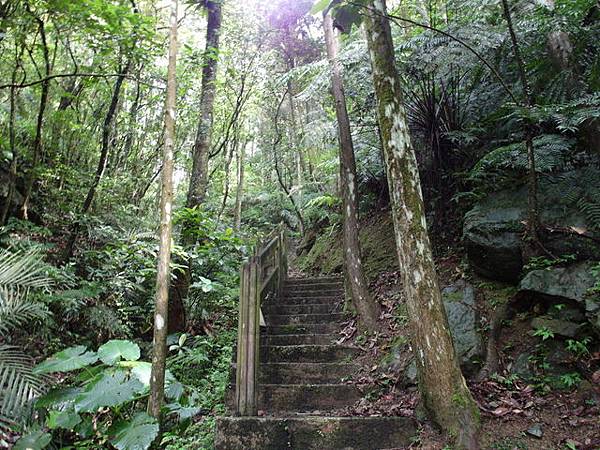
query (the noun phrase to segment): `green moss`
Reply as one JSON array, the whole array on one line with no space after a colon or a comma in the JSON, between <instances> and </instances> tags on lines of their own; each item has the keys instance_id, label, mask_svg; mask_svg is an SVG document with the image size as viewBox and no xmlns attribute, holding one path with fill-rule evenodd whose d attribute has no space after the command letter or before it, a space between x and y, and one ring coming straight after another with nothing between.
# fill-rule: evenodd
<instances>
[{"instance_id":1,"label":"green moss","mask_svg":"<svg viewBox=\"0 0 600 450\"><path fill-rule=\"evenodd\" d=\"M388 213L362 223L359 239L361 244L363 265L367 278L372 281L382 272L386 271L395 270L398 266L392 220ZM326 229L317 239L313 247L308 254L301 256L296 260L296 264L300 270L310 273L330 274L343 271L343 235L341 231L333 233Z\"/></svg>"}]
</instances>

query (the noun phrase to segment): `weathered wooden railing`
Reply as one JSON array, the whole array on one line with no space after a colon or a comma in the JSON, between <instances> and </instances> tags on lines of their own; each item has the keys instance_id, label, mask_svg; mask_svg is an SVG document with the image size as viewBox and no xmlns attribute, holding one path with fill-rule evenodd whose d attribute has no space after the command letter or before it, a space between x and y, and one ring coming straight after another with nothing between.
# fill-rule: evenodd
<instances>
[{"instance_id":1,"label":"weathered wooden railing","mask_svg":"<svg viewBox=\"0 0 600 450\"><path fill-rule=\"evenodd\" d=\"M242 416L256 416L258 411L258 381L260 330L262 316L260 311L261 305L264 300L281 294L287 273L287 248L284 224L280 224L262 243L257 244L254 254L243 265L241 269L238 334L237 346L235 403L236 413Z\"/></svg>"}]
</instances>

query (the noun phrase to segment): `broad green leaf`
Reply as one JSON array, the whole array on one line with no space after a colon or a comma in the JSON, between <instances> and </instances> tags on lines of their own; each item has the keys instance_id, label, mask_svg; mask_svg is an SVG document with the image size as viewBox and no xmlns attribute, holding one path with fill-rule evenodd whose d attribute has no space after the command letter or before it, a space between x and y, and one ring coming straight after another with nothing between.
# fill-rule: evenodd
<instances>
[{"instance_id":1,"label":"broad green leaf","mask_svg":"<svg viewBox=\"0 0 600 450\"><path fill-rule=\"evenodd\" d=\"M88 352L86 346L74 346L57 353L34 368L34 372L39 373L66 372L76 370L90 365L94 363L99 359L95 352Z\"/></svg>"},{"instance_id":2,"label":"broad green leaf","mask_svg":"<svg viewBox=\"0 0 600 450\"><path fill-rule=\"evenodd\" d=\"M158 434L159 428L157 421L146 413L139 413L129 422L124 421L117 424L113 430L114 438L109 442L119 450L144 450L148 449Z\"/></svg>"},{"instance_id":3,"label":"broad green leaf","mask_svg":"<svg viewBox=\"0 0 600 450\"><path fill-rule=\"evenodd\" d=\"M177 403L171 403L164 406L171 412L177 416L179 421L183 421L192 417L200 413L202 410L201 408L197 407L182 406L181 404Z\"/></svg>"},{"instance_id":4,"label":"broad green leaf","mask_svg":"<svg viewBox=\"0 0 600 450\"><path fill-rule=\"evenodd\" d=\"M126 367L131 369L131 377L140 381L148 389L150 385L151 369L152 366L151 363L143 361L124 361L119 363L119 367ZM166 370L165 375L165 384L168 388L170 384L176 382L176 380L172 373L168 370Z\"/></svg>"},{"instance_id":5,"label":"broad green leaf","mask_svg":"<svg viewBox=\"0 0 600 450\"><path fill-rule=\"evenodd\" d=\"M67 410L63 411L50 411L49 415L46 421L48 428L53 429L63 428L64 429L71 430L72 429L81 422L81 417L75 411L71 410Z\"/></svg>"},{"instance_id":6,"label":"broad green leaf","mask_svg":"<svg viewBox=\"0 0 600 450\"><path fill-rule=\"evenodd\" d=\"M310 11L310 14L315 15L322 12L327 8L328 8L331 2L331 0L318 0L312 7Z\"/></svg>"},{"instance_id":7,"label":"broad green leaf","mask_svg":"<svg viewBox=\"0 0 600 450\"><path fill-rule=\"evenodd\" d=\"M41 450L47 447L51 441L52 435L41 430L39 430L23 436L18 440L12 450Z\"/></svg>"},{"instance_id":8,"label":"broad green leaf","mask_svg":"<svg viewBox=\"0 0 600 450\"><path fill-rule=\"evenodd\" d=\"M99 408L105 406L116 406L127 402L133 400L138 393L144 390L144 385L138 380L134 378L127 380L127 374L123 371L116 371L116 372L104 374L98 381L92 384L75 399L75 410L79 412L94 412Z\"/></svg>"},{"instance_id":9,"label":"broad green leaf","mask_svg":"<svg viewBox=\"0 0 600 450\"><path fill-rule=\"evenodd\" d=\"M102 362L108 365L115 365L113 364L121 359L131 361L137 361L140 357L140 349L137 344L127 340L110 340L98 349L98 356Z\"/></svg>"},{"instance_id":10,"label":"broad green leaf","mask_svg":"<svg viewBox=\"0 0 600 450\"><path fill-rule=\"evenodd\" d=\"M43 396L37 399L35 403L36 408L50 408L61 409L72 403L81 392L81 388L66 388L64 389L55 389Z\"/></svg>"}]
</instances>

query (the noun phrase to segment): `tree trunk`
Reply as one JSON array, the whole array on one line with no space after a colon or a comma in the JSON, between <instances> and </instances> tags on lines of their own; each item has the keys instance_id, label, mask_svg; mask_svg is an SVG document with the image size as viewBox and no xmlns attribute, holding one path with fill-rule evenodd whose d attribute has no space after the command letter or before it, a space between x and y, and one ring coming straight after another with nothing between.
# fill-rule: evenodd
<instances>
[{"instance_id":1,"label":"tree trunk","mask_svg":"<svg viewBox=\"0 0 600 450\"><path fill-rule=\"evenodd\" d=\"M121 90L124 81L127 75L130 65L129 60L116 79L110 104L103 123L101 150L99 159L94 178L82 206L80 213L82 217L87 214L91 206L97 190L106 168L110 147L113 124ZM76 241L81 227L81 222L77 220L72 227L65 251L65 261L67 261L72 257L74 250Z\"/></svg>"},{"instance_id":2,"label":"tree trunk","mask_svg":"<svg viewBox=\"0 0 600 450\"><path fill-rule=\"evenodd\" d=\"M216 80L222 8L220 0L208 0L206 4L207 12L207 26L206 47L204 55L204 64L202 76L202 88L200 102L200 116L193 151L193 161L187 200L187 207L191 208L202 204L205 198L208 186L209 177L208 170L212 132L213 118L213 108L216 89L215 80Z\"/></svg>"},{"instance_id":3,"label":"tree trunk","mask_svg":"<svg viewBox=\"0 0 600 450\"><path fill-rule=\"evenodd\" d=\"M34 185L37 177L37 167L43 151L43 135L44 115L48 100L50 81L47 80L41 83L41 90L40 101L36 125L36 132L33 147L33 153L31 169L26 179L24 191L24 199L22 204L20 213L22 218L28 220L28 212ZM51 67L49 51L46 35L44 21L34 16L38 24L41 39L45 70L45 77L49 76L51 71Z\"/></svg>"},{"instance_id":4,"label":"tree trunk","mask_svg":"<svg viewBox=\"0 0 600 450\"><path fill-rule=\"evenodd\" d=\"M359 237L358 210L356 179L356 168L354 150L341 73L341 69L338 59L338 49L331 16L327 13L324 17L323 23L328 57L331 70L332 88L335 105L339 131L340 151L340 175L343 201L344 245L344 253L345 265L352 301L358 313L364 328L375 331L378 327L379 307L370 294L361 261L361 249Z\"/></svg>"},{"instance_id":5,"label":"tree trunk","mask_svg":"<svg viewBox=\"0 0 600 450\"><path fill-rule=\"evenodd\" d=\"M9 174L6 198L0 216L0 226L5 224L11 211L13 197L16 189L17 169L17 155L15 141L15 130L16 88L12 87L10 89L10 106L8 130L9 136L9 146L12 158L9 168ZM14 85L16 81L16 68L13 72L12 83Z\"/></svg>"},{"instance_id":6,"label":"tree trunk","mask_svg":"<svg viewBox=\"0 0 600 450\"><path fill-rule=\"evenodd\" d=\"M176 86L177 30L178 0L171 0L169 55L165 117L165 132L164 157L162 175L162 185L160 239L156 288L153 352L148 409L148 413L159 420L162 405L164 400L164 387L167 350L167 329L169 298L172 226L173 183L175 132Z\"/></svg>"},{"instance_id":7,"label":"tree trunk","mask_svg":"<svg viewBox=\"0 0 600 450\"><path fill-rule=\"evenodd\" d=\"M534 136L534 132L533 125L529 122L525 124L525 135L526 149L528 161L528 218L526 228L526 237L523 250L523 258L525 262L538 253L541 245L539 238L539 222L537 189L538 185L536 167L536 161L533 142ZM524 95L524 105L529 109L533 108L534 102L533 95L529 84L515 31L513 25L512 18L507 0L502 0L503 11L508 27L512 45L513 53L517 64L518 72Z\"/></svg>"},{"instance_id":8,"label":"tree trunk","mask_svg":"<svg viewBox=\"0 0 600 450\"><path fill-rule=\"evenodd\" d=\"M238 233L241 228L241 222L242 204L244 184L244 168L245 148L248 142L245 142L244 145L240 146L238 150L237 159L237 178L236 197L235 201L234 224L234 228Z\"/></svg>"},{"instance_id":9,"label":"tree trunk","mask_svg":"<svg viewBox=\"0 0 600 450\"><path fill-rule=\"evenodd\" d=\"M394 48L386 8L385 0L373 0L368 3L368 12L366 16L366 29L376 96L378 101L378 116L382 134L385 159L400 269L403 275L403 285L410 322L412 345L416 359L420 392L426 409L435 422L457 439L458 448L478 449L479 414L477 406L465 383L455 353L441 296L426 223L424 207L416 158L409 134L405 109L403 103L401 81L394 64Z\"/></svg>"}]
</instances>

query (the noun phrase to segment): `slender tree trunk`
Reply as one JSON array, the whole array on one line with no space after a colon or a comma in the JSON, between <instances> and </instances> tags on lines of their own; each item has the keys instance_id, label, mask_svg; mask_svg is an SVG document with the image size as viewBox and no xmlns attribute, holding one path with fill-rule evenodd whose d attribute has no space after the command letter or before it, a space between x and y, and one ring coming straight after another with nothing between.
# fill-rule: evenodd
<instances>
[{"instance_id":1,"label":"slender tree trunk","mask_svg":"<svg viewBox=\"0 0 600 450\"><path fill-rule=\"evenodd\" d=\"M204 64L202 76L202 89L200 101L200 116L193 151L193 161L186 206L191 208L202 204L205 198L209 182L208 166L210 154L213 120L213 108L216 90L215 79L216 81L219 44L219 38L222 15L221 0L208 0L206 4L207 12L207 26L206 47L204 57Z\"/></svg>"},{"instance_id":2,"label":"slender tree trunk","mask_svg":"<svg viewBox=\"0 0 600 450\"><path fill-rule=\"evenodd\" d=\"M345 266L352 299L354 305L359 314L360 319L364 327L370 330L378 329L379 308L368 290L368 286L361 260L361 249L359 237L357 188L356 183L356 168L354 150L344 90L340 64L338 60L338 49L331 16L326 14L323 21L328 58L331 69L332 89L335 105L339 131L340 151L340 175L343 201L344 233L344 252Z\"/></svg>"},{"instance_id":3,"label":"slender tree trunk","mask_svg":"<svg viewBox=\"0 0 600 450\"><path fill-rule=\"evenodd\" d=\"M412 333L412 344L416 359L420 392L426 408L436 423L456 438L458 448L478 449L479 414L477 406L463 378L455 352L439 287L426 224L425 213L415 152L409 135L406 114L403 103L401 81L394 64L394 50L385 0L371 0L368 4L368 12L366 16L366 29L376 96L378 100L378 116L381 129L400 268L403 275L403 285Z\"/></svg>"},{"instance_id":4,"label":"slender tree trunk","mask_svg":"<svg viewBox=\"0 0 600 450\"><path fill-rule=\"evenodd\" d=\"M16 188L17 168L17 156L15 141L15 120L16 98L16 89L13 87L10 88L10 99L9 126L8 132L9 134L9 146L11 154L11 162L9 168L9 175L6 198L0 216L0 225L4 225L6 222L11 211L11 206ZM15 84L16 80L16 69L14 70L12 80L12 84Z\"/></svg>"},{"instance_id":5,"label":"slender tree trunk","mask_svg":"<svg viewBox=\"0 0 600 450\"><path fill-rule=\"evenodd\" d=\"M528 218L526 228L526 241L524 247L524 261L528 260L537 253L536 247L540 245L538 230L539 230L538 198L537 191L538 183L537 178L535 153L533 144L534 134L533 125L529 122L525 124L525 139L528 162ZM531 109L534 104L533 94L526 74L525 67L516 35L514 29L508 0L502 0L503 11L508 27L512 45L513 53L517 64L520 81L522 85L524 97L524 103L527 109Z\"/></svg>"},{"instance_id":6,"label":"slender tree trunk","mask_svg":"<svg viewBox=\"0 0 600 450\"><path fill-rule=\"evenodd\" d=\"M33 188L37 177L38 164L43 152L43 134L44 116L48 101L50 81L46 80L41 85L41 92L36 127L36 132L33 145L33 153L31 169L26 179L24 191L24 198L20 213L22 218L27 220ZM34 18L37 21L41 39L45 70L45 76L48 77L51 71L51 67L49 51L45 29L44 21L36 17Z\"/></svg>"},{"instance_id":7,"label":"slender tree trunk","mask_svg":"<svg viewBox=\"0 0 600 450\"><path fill-rule=\"evenodd\" d=\"M172 224L174 153L175 135L176 91L176 64L177 52L178 0L171 0L169 56L165 116L165 138L162 177L160 240L158 259L158 267L156 289L153 352L148 409L149 414L158 419L164 399L165 370L167 351L166 345L168 330L167 325L168 321Z\"/></svg>"},{"instance_id":8,"label":"slender tree trunk","mask_svg":"<svg viewBox=\"0 0 600 450\"><path fill-rule=\"evenodd\" d=\"M85 216L88 212L91 206L97 190L106 168L109 154L111 137L113 130L113 124L122 86L129 70L130 64L129 60L116 79L110 104L103 123L101 150L94 178L84 201L80 212L81 216ZM73 224L65 251L65 261L67 261L72 257L76 242L82 223L78 220Z\"/></svg>"},{"instance_id":9,"label":"slender tree trunk","mask_svg":"<svg viewBox=\"0 0 600 450\"><path fill-rule=\"evenodd\" d=\"M237 157L237 176L236 197L235 201L234 224L234 228L238 233L241 228L241 222L242 204L244 185L244 170L245 148L248 142L245 142L244 145L240 146L238 150Z\"/></svg>"},{"instance_id":10,"label":"slender tree trunk","mask_svg":"<svg viewBox=\"0 0 600 450\"><path fill-rule=\"evenodd\" d=\"M239 124L236 124L232 141L230 147L229 151L225 157L224 172L224 176L223 197L221 205L217 218L219 221L226 208L227 201L229 197L230 187L230 174L231 164L234 155L237 151L239 145L240 133L240 128Z\"/></svg>"},{"instance_id":11,"label":"slender tree trunk","mask_svg":"<svg viewBox=\"0 0 600 450\"><path fill-rule=\"evenodd\" d=\"M295 184L296 184L296 203L301 209L303 202L303 186L304 182L303 177L303 169L302 154L298 137L298 130L296 112L296 107L294 99L294 87L291 79L289 77L287 81L287 86L289 98L290 115L291 123L291 130L290 141L294 157L294 161L296 178ZM295 66L292 59L288 65L288 69L292 70ZM300 231L301 235L305 234L302 228Z\"/></svg>"}]
</instances>

